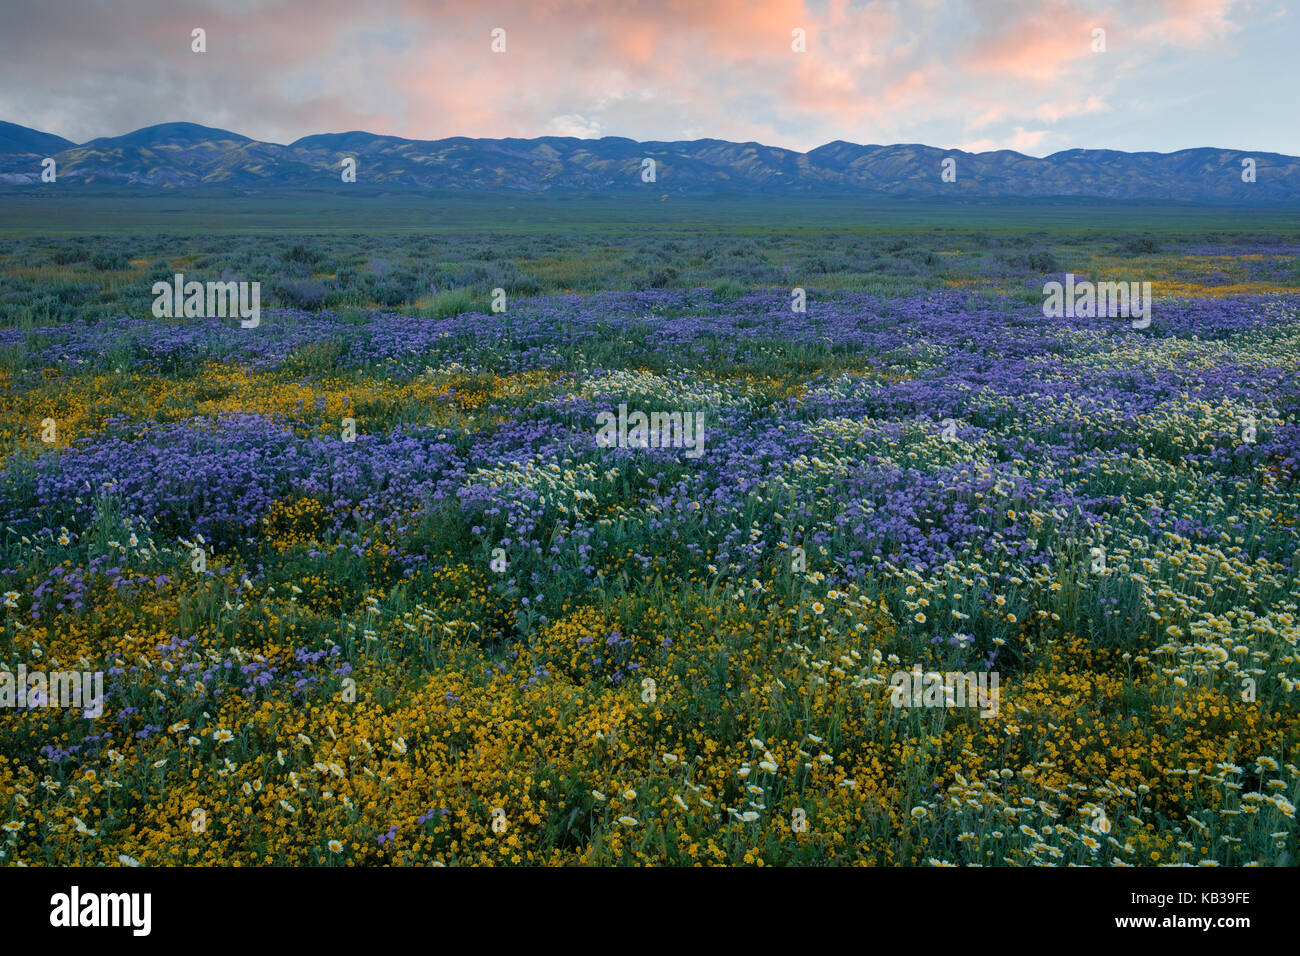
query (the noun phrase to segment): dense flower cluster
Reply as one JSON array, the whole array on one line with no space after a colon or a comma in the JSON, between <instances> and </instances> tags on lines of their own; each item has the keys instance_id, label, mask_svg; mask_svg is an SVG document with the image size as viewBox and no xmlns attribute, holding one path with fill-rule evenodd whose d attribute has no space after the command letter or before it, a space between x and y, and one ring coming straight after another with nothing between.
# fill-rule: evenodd
<instances>
[{"instance_id":1,"label":"dense flower cluster","mask_svg":"<svg viewBox=\"0 0 1300 956\"><path fill-rule=\"evenodd\" d=\"M1037 303L954 290L888 298L848 293L809 298L807 313L791 313L787 292L752 292L728 301L701 290L519 299L505 315L466 314L439 320L268 311L255 331L217 320L130 319L0 332L0 344L24 355L3 372L0 424L0 666L103 671L107 701L99 719L60 709L0 710L0 864L24 864L927 863L1014 865L1284 864L1296 859L1300 666L1300 298L1283 294L1159 299L1147 330L1116 319L1045 319ZM998 713L891 706L889 675L912 668L999 673ZM702 414L708 440L699 459L671 447L598 446L596 416L620 406Z\"/></svg>"}]
</instances>

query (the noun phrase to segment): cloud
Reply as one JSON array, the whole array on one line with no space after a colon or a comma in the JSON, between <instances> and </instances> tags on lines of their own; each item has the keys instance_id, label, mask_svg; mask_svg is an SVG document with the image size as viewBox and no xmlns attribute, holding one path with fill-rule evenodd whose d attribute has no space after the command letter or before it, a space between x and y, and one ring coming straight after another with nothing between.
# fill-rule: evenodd
<instances>
[{"instance_id":1,"label":"cloud","mask_svg":"<svg viewBox=\"0 0 1300 956\"><path fill-rule=\"evenodd\" d=\"M418 138L454 136L618 135L641 139L677 139L702 129L710 136L806 149L830 140L953 142L977 132L979 141L1011 147L1070 141L1079 120L1102 116L1124 82L1160 53L1203 50L1243 28L1236 18L1244 0L752 0L625 0L536 0L528 5L487 0L379 0L364 5L345 0L138 0L130 4L86 4L71 15L54 3L17 6L0 38L0 106L6 118L82 141L169 120L190 120L284 143L311 132L363 129ZM197 25L208 31L208 53L190 52L190 31ZM1092 52L1092 30L1107 30L1108 52ZM506 30L506 53L491 52L491 30ZM793 29L807 31L807 53L791 50ZM1147 109L1159 113L1159 93L1143 90Z\"/></svg>"},{"instance_id":2,"label":"cloud","mask_svg":"<svg viewBox=\"0 0 1300 956\"><path fill-rule=\"evenodd\" d=\"M548 125L549 130L556 135L560 136L582 138L599 138L601 134L601 125L599 121L591 120L575 114L554 117Z\"/></svg>"},{"instance_id":3,"label":"cloud","mask_svg":"<svg viewBox=\"0 0 1300 956\"><path fill-rule=\"evenodd\" d=\"M1081 62L1090 60L1095 55L1092 50L1093 28L1105 28L1111 18L1109 13L1098 14L1076 8L1063 0L1047 0L1009 13L995 21L987 17L973 44L963 55L962 64L977 77L1000 77L1028 81L1031 90L1070 75Z\"/></svg>"},{"instance_id":4,"label":"cloud","mask_svg":"<svg viewBox=\"0 0 1300 956\"><path fill-rule=\"evenodd\" d=\"M1007 149L1032 155L1034 150L1038 149L1043 140L1051 134L1046 130L1026 130L1018 126L1009 138L997 141L983 139L971 141L959 147L968 152L981 152L994 150Z\"/></svg>"},{"instance_id":5,"label":"cloud","mask_svg":"<svg viewBox=\"0 0 1300 956\"><path fill-rule=\"evenodd\" d=\"M1238 31L1240 27L1230 17L1233 8L1241 5L1240 0L1158 0L1155 4L1156 16L1137 31L1137 39L1142 42L1152 42L1180 47L1203 47Z\"/></svg>"}]
</instances>

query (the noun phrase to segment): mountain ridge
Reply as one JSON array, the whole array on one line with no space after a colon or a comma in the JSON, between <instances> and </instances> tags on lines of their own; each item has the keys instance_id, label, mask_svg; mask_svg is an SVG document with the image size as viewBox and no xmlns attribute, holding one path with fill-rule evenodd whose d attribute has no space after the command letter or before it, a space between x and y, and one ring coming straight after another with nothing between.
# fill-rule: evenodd
<instances>
[{"instance_id":1,"label":"mountain ridge","mask_svg":"<svg viewBox=\"0 0 1300 956\"><path fill-rule=\"evenodd\" d=\"M43 159L55 159L59 184L122 188L148 186L171 190L214 185L241 191L356 188L610 192L638 189L661 192L778 194L857 193L881 196L974 199L1083 198L1300 206L1300 158L1279 153L1199 146L1169 153L1070 148L1040 158L1005 149L977 153L918 144L856 144L840 139L803 152L751 142L740 143L717 139L636 141L625 137L446 138L425 141L359 130L311 134L286 145L261 141L227 130L185 122L164 123L81 143L11 123L0 122L0 187L51 189L41 178ZM340 175L344 158L356 160L356 184L344 183ZM956 181L945 182L940 173L946 159L956 160ZM1254 160L1256 182L1242 181L1244 159ZM643 180L646 159L654 161L654 182Z\"/></svg>"}]
</instances>

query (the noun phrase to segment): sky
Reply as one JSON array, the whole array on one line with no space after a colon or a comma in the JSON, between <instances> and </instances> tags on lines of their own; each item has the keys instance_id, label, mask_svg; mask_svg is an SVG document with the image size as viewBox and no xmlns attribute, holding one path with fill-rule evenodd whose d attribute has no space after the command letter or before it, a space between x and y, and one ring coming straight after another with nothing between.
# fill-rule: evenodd
<instances>
[{"instance_id":1,"label":"sky","mask_svg":"<svg viewBox=\"0 0 1300 956\"><path fill-rule=\"evenodd\" d=\"M448 137L621 136L644 141L712 138L805 150L836 140L868 144L913 143L972 151L1011 149L1036 157L1071 148L1168 151L1205 146L1300 154L1296 100L1300 85L1300 25L1287 0L1002 0L536 0L504 4L488 0L103 0L0 0L0 118L81 142L164 122L194 122L281 144L314 133L360 130L424 140ZM194 29L205 30L206 53L192 50ZM493 51L493 31L504 31L504 52Z\"/></svg>"}]
</instances>

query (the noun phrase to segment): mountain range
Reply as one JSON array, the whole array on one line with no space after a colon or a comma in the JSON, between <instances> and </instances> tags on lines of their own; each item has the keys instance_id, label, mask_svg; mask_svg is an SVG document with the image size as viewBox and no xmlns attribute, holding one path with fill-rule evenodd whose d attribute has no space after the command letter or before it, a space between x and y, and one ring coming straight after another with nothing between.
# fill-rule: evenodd
<instances>
[{"instance_id":1,"label":"mountain range","mask_svg":"<svg viewBox=\"0 0 1300 956\"><path fill-rule=\"evenodd\" d=\"M804 153L776 147L711 139L669 142L561 137L416 140L358 131L309 135L287 145L258 141L233 132L187 123L167 123L82 143L10 123L0 122L0 190L51 189L66 185L130 192L150 187L167 191L216 186L244 194L301 190L504 190L596 193L641 190L703 194L866 194L879 196L978 199L1100 198L1110 200L1300 206L1300 158L1275 153L1199 147L1170 153L1073 149L1038 158L1007 150L973 153L914 144L863 145L838 140ZM56 184L41 182L42 160L55 159ZM343 183L341 173L345 158L356 160L356 183ZM1254 160L1255 182L1243 182L1244 159ZM940 177L946 159L955 160L953 183ZM645 159L654 159L654 182L642 180Z\"/></svg>"}]
</instances>

